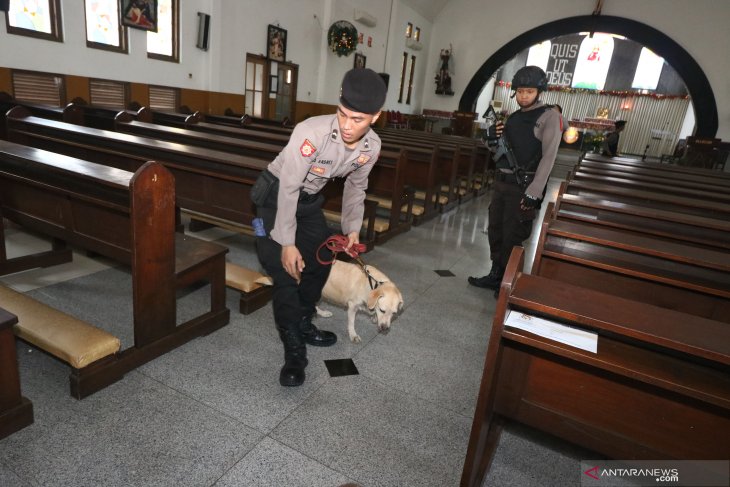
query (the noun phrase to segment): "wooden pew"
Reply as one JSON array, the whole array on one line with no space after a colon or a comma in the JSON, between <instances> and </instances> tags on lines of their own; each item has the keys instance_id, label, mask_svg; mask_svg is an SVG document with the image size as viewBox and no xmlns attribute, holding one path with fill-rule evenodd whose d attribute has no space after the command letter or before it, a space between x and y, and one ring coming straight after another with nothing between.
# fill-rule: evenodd
<instances>
[{"instance_id":1,"label":"wooden pew","mask_svg":"<svg viewBox=\"0 0 730 487\"><path fill-rule=\"evenodd\" d=\"M657 191L640 190L617 186L610 184L574 180L566 183L561 188L561 192L588 197L594 199L600 199L624 203L637 206L681 213L716 219L730 219L730 205L713 201L707 201L701 198L697 198L673 195L671 190L664 189Z\"/></svg>"},{"instance_id":2,"label":"wooden pew","mask_svg":"<svg viewBox=\"0 0 730 487\"><path fill-rule=\"evenodd\" d=\"M588 159L582 159L577 166L577 167L584 171L608 171L619 173L624 177L649 177L668 182L672 184L676 182L689 182L701 184L709 188L724 188L726 191L730 186L730 179L719 178L712 174L696 174L667 171L660 167L644 167L638 164L632 165L595 161Z\"/></svg>"},{"instance_id":3,"label":"wooden pew","mask_svg":"<svg viewBox=\"0 0 730 487\"><path fill-rule=\"evenodd\" d=\"M582 159L602 162L606 162L636 167L660 169L666 173L673 173L695 175L699 174L713 176L719 179L726 180L730 180L730 173L719 171L694 167L680 166L670 164L652 163L630 158L616 157L608 157L592 153L586 153Z\"/></svg>"},{"instance_id":4,"label":"wooden pew","mask_svg":"<svg viewBox=\"0 0 730 487\"><path fill-rule=\"evenodd\" d=\"M574 221L554 220L547 217L542 225L531 273L570 284L709 319L730 323L730 253L695 246L636 233ZM552 202L546 211L553 213Z\"/></svg>"},{"instance_id":5,"label":"wooden pew","mask_svg":"<svg viewBox=\"0 0 730 487\"><path fill-rule=\"evenodd\" d=\"M199 122L203 117L198 111L191 114L185 114L174 112L152 110L147 107L142 107L138 112L138 116L142 120L184 128Z\"/></svg>"},{"instance_id":6,"label":"wooden pew","mask_svg":"<svg viewBox=\"0 0 730 487\"><path fill-rule=\"evenodd\" d=\"M8 436L33 423L33 407L31 401L21 395L21 391L13 327L18 321L17 316L0 307L0 439Z\"/></svg>"},{"instance_id":7,"label":"wooden pew","mask_svg":"<svg viewBox=\"0 0 730 487\"><path fill-rule=\"evenodd\" d=\"M19 108L10 111L7 122L9 139L22 144L43 148L74 157L103 162L103 164L133 172L137 170L146 160L155 160L162 163L172 172L175 179L177 205L197 220L213 224L234 231L252 233L251 222L255 215L255 209L250 200L250 191L260 172L268 165L268 161L241 155L188 146L146 138L55 122L30 116L26 110ZM251 294L242 290L240 300L240 309L250 313L267 302L271 295L270 288L262 288Z\"/></svg>"},{"instance_id":8,"label":"wooden pew","mask_svg":"<svg viewBox=\"0 0 730 487\"><path fill-rule=\"evenodd\" d=\"M679 212L628 204L621 202L590 198L572 194L565 194L563 185L568 184L563 182L551 217L560 220L575 220L590 224L607 226L639 233L649 234L663 239L684 241L705 248L730 252L730 221L685 214Z\"/></svg>"},{"instance_id":9,"label":"wooden pew","mask_svg":"<svg viewBox=\"0 0 730 487\"><path fill-rule=\"evenodd\" d=\"M659 192L667 192L673 195L689 198L696 198L730 205L730 195L726 189L718 188L714 190L703 184L690 181L672 181L653 177L627 176L623 173L597 170L587 170L577 167L567 177L567 181L584 181L626 188L630 190L637 190Z\"/></svg>"},{"instance_id":10,"label":"wooden pew","mask_svg":"<svg viewBox=\"0 0 730 487\"><path fill-rule=\"evenodd\" d=\"M401 153L382 151L378 162L372 171L369 184L369 190L374 195L398 200L403 203L387 209L386 221L382 222L375 216L375 206L369 207L364 222L365 227L363 242L371 250L377 240L381 242L410 228L409 208L404 198L407 194L401 172L403 167L407 163ZM146 123L133 120L128 114L120 113L116 120L116 131L193 146L203 147L232 153L245 155L270 161L276 158L288 141L281 140L277 143L264 142L240 137L234 137L168 126L155 123ZM328 188L328 199L325 209L333 213L339 211L341 206L341 192L333 192ZM406 204L406 210L401 209Z\"/></svg>"},{"instance_id":11,"label":"wooden pew","mask_svg":"<svg viewBox=\"0 0 730 487\"><path fill-rule=\"evenodd\" d=\"M405 184L412 188L414 192L419 191L423 194L422 200L433 202L440 190L440 185L436 181L437 160L433 149L408 148L406 162ZM198 122L187 127L188 129L204 133L255 141L276 145L282 148L288 143L290 135L280 134L257 130L252 130L245 127L204 122ZM425 205L420 204L414 205L411 216L414 226L438 214L436 204ZM392 202L390 198L381 198L369 193L369 198L376 200L381 208L392 209ZM382 151L400 152L402 148L398 143L383 143ZM408 213L402 215L401 219L408 218ZM401 212L407 212L407 208L401 208Z\"/></svg>"},{"instance_id":12,"label":"wooden pew","mask_svg":"<svg viewBox=\"0 0 730 487\"><path fill-rule=\"evenodd\" d=\"M24 110L17 108L10 111L7 118L9 140L26 145L42 148L74 157L102 162L106 165L134 172L147 160L155 160L165 165L174 175L177 202L179 207L227 221L245 228L250 228L251 220L256 216L250 198L250 190L261 171L265 169L269 162L256 158L125 134L100 130L52 121L31 116Z\"/></svg>"},{"instance_id":13,"label":"wooden pew","mask_svg":"<svg viewBox=\"0 0 730 487\"><path fill-rule=\"evenodd\" d=\"M4 217L20 225L131 266L133 305L134 345L120 352L108 355L80 368L71 368L71 395L82 398L122 378L125 373L179 346L195 337L210 333L228 323L230 312L225 306L225 247L175 233L175 184L172 174L159 163L147 162L134 173L0 140L0 205ZM210 308L180 325L176 321L176 292L202 282L210 284ZM32 332L37 344L44 341L44 334L65 333L54 329L53 319ZM47 350L59 357L65 357L64 350ZM21 326L25 317L18 312Z\"/></svg>"},{"instance_id":14,"label":"wooden pew","mask_svg":"<svg viewBox=\"0 0 730 487\"><path fill-rule=\"evenodd\" d=\"M726 323L698 317L622 298L540 275L522 274L523 250L516 246L508 264L494 317L471 434L460 485L465 487L483 486L503 425L508 421L516 421L557 436L609 457L624 460L641 459L726 460L730 455L730 330ZM537 328L522 329L513 319L524 315L528 324L540 318L556 323L561 331L573 336L577 330L593 335L597 343L595 352L558 340L555 333L548 337Z\"/></svg>"}]
</instances>

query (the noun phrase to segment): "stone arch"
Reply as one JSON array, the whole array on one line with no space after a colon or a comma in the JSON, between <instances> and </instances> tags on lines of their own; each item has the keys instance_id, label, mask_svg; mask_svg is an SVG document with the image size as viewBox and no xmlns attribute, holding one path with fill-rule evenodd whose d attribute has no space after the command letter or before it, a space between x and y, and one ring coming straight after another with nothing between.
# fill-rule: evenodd
<instances>
[{"instance_id":1,"label":"stone arch","mask_svg":"<svg viewBox=\"0 0 730 487\"><path fill-rule=\"evenodd\" d=\"M480 67L469 82L459 102L459 111L473 111L480 91L493 73L516 54L543 40L578 32L606 32L622 35L647 47L665 59L682 78L692 99L696 117L696 136L705 137L715 137L718 127L718 113L715 98L710 84L704 72L699 65L687 51L665 34L645 24L621 17L609 16L592 15L567 18L541 25L518 36L493 53Z\"/></svg>"}]
</instances>

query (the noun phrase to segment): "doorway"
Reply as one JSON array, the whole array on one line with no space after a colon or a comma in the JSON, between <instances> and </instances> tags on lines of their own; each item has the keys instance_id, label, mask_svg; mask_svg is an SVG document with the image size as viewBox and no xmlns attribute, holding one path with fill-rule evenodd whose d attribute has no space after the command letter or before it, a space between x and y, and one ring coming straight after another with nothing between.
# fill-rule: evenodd
<instances>
[{"instance_id":1,"label":"doorway","mask_svg":"<svg viewBox=\"0 0 730 487\"><path fill-rule=\"evenodd\" d=\"M288 120L294 123L295 117L298 70L298 65L286 62L275 61L261 55L247 54L246 61L245 86L245 114L253 117L281 121Z\"/></svg>"}]
</instances>

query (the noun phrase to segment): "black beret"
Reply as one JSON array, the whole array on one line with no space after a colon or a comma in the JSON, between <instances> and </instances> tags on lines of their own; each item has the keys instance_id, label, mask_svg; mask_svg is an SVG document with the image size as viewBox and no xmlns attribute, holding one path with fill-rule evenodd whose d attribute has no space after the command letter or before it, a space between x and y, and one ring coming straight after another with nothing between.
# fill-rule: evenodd
<instances>
[{"instance_id":1,"label":"black beret","mask_svg":"<svg viewBox=\"0 0 730 487\"><path fill-rule=\"evenodd\" d=\"M374 114L381 110L385 102L387 88L384 81L379 74L368 68L355 68L347 72L343 79L340 92L340 103L345 107L356 112Z\"/></svg>"}]
</instances>

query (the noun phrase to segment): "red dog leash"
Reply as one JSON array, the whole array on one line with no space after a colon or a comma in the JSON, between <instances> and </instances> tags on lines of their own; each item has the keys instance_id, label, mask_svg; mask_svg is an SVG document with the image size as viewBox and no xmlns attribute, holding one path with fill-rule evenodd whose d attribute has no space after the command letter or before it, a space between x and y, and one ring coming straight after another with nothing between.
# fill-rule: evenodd
<instances>
[{"instance_id":1,"label":"red dog leash","mask_svg":"<svg viewBox=\"0 0 730 487\"><path fill-rule=\"evenodd\" d=\"M366 251L366 245L359 243L353 245L350 249L345 249L349 241L348 237L344 235L332 235L320 245L317 251L316 256L319 263L323 265L331 265L336 259L337 253L343 252L354 259L359 260L359 254ZM324 247L332 251L333 257L331 261L325 261L320 258L320 252Z\"/></svg>"},{"instance_id":2,"label":"red dog leash","mask_svg":"<svg viewBox=\"0 0 730 487\"><path fill-rule=\"evenodd\" d=\"M367 249L365 244L358 243L353 245L350 249L345 249L349 241L348 236L340 235L333 235L323 242L317 250L316 257L319 263L323 265L331 265L336 259L337 253L344 252L358 263L368 278L371 289L377 288L381 283L371 276L362 260L359 256L360 253L364 253ZM333 257L331 261L325 261L320 258L320 251L325 247L332 252Z\"/></svg>"}]
</instances>

